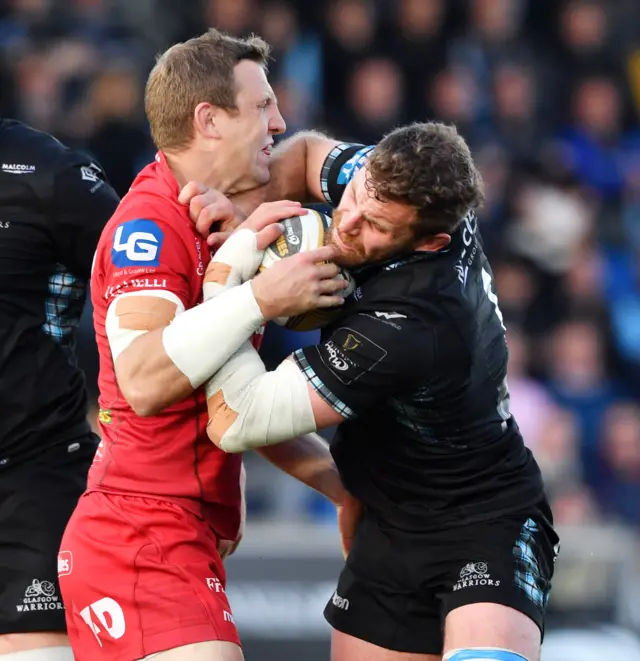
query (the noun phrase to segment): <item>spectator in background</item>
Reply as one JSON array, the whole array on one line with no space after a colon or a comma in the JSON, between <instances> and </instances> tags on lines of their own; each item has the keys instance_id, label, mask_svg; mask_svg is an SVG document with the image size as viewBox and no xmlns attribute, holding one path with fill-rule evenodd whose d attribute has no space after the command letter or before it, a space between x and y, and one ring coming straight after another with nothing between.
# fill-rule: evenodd
<instances>
[{"instance_id":1,"label":"spectator in background","mask_svg":"<svg viewBox=\"0 0 640 661\"><path fill-rule=\"evenodd\" d=\"M89 91L89 101L87 106L88 122L91 128L87 144L89 148L112 174L112 184L121 198L126 194L133 179L144 166L153 160L154 152L151 138L142 127L139 115L140 110L141 84L134 72L124 69L105 70L95 81Z\"/></svg>"},{"instance_id":2,"label":"spectator in background","mask_svg":"<svg viewBox=\"0 0 640 661\"><path fill-rule=\"evenodd\" d=\"M551 500L554 511L554 519L558 525L569 526L580 526L592 524L601 521L601 517L598 506L590 490L583 483L569 482L560 486L559 490Z\"/></svg>"},{"instance_id":3,"label":"spectator in background","mask_svg":"<svg viewBox=\"0 0 640 661\"><path fill-rule=\"evenodd\" d=\"M562 8L557 26L558 30L559 43L556 56L558 81L565 89L578 79L596 72L606 75L615 75L619 70L619 62L616 57L617 53L610 47L610 25L605 7L600 0L570 0Z\"/></svg>"},{"instance_id":4,"label":"spectator in background","mask_svg":"<svg viewBox=\"0 0 640 661\"><path fill-rule=\"evenodd\" d=\"M430 113L446 123L455 124L460 132L465 136L471 147L479 144L485 138L486 133L478 120L479 116L479 90L476 79L471 69L459 66L445 68L436 75L433 80L426 80L426 91Z\"/></svg>"},{"instance_id":5,"label":"spectator in background","mask_svg":"<svg viewBox=\"0 0 640 661\"><path fill-rule=\"evenodd\" d=\"M623 127L623 99L614 78L601 76L589 76L577 83L572 99L573 119L576 125L566 130L561 136L561 143L563 156L570 171L574 173L580 182L597 193L607 202L619 202L625 179L625 172L631 159L629 151L635 154L640 159L640 145L635 134L625 134Z\"/></svg>"},{"instance_id":6,"label":"spectator in background","mask_svg":"<svg viewBox=\"0 0 640 661\"><path fill-rule=\"evenodd\" d=\"M531 52L526 35L522 33L522 22L527 4L527 0L468 0L469 11L467 28L462 36L452 44L450 57L452 63L471 69L479 85L479 105L483 114L489 114L491 105L491 82L492 72L497 66L514 60L522 62L531 60Z\"/></svg>"},{"instance_id":7,"label":"spectator in background","mask_svg":"<svg viewBox=\"0 0 640 661\"><path fill-rule=\"evenodd\" d=\"M515 418L522 433L525 443L534 453L544 473L544 467L539 454L539 449L547 420L555 409L551 398L542 385L528 375L529 364L531 357L528 340L517 326L513 324L507 324L507 341L509 353L508 372L508 381L510 396L510 409Z\"/></svg>"},{"instance_id":8,"label":"spectator in background","mask_svg":"<svg viewBox=\"0 0 640 661\"><path fill-rule=\"evenodd\" d=\"M233 3L226 0L205 0L204 5L205 9L204 16L205 23L227 33L238 36L246 36L256 25L256 20L259 16L259 7L255 0L233 0Z\"/></svg>"},{"instance_id":9,"label":"spectator in background","mask_svg":"<svg viewBox=\"0 0 640 661\"><path fill-rule=\"evenodd\" d=\"M497 141L505 147L516 165L527 165L533 158L544 134L544 125L538 118L538 103L536 83L533 71L529 66L512 62L499 65L493 72L493 89L494 93L493 116L494 129Z\"/></svg>"},{"instance_id":10,"label":"spectator in background","mask_svg":"<svg viewBox=\"0 0 640 661\"><path fill-rule=\"evenodd\" d=\"M404 79L401 71L394 61L383 57L363 59L353 70L349 84L349 106L343 117L343 125L339 133L349 140L358 140L367 144L377 142L384 134L389 127L403 122L403 109Z\"/></svg>"},{"instance_id":11,"label":"spectator in background","mask_svg":"<svg viewBox=\"0 0 640 661\"><path fill-rule=\"evenodd\" d=\"M599 502L606 513L629 524L640 527L640 409L636 403L621 403L608 408L602 422L603 434L599 450L602 459L596 490Z\"/></svg>"},{"instance_id":12,"label":"spectator in background","mask_svg":"<svg viewBox=\"0 0 640 661\"><path fill-rule=\"evenodd\" d=\"M616 383L608 374L603 353L603 339L600 329L588 320L571 320L563 323L556 329L551 338L548 366L549 376L548 385L553 396L557 402L576 416L579 426L581 438L581 458L587 482L593 484L597 476L599 433L604 413L609 406L613 404L620 393Z\"/></svg>"},{"instance_id":13,"label":"spectator in background","mask_svg":"<svg viewBox=\"0 0 640 661\"><path fill-rule=\"evenodd\" d=\"M430 80L446 63L446 48L445 29L447 17L447 9L444 0L400 0L393 4L393 11L386 25L386 38L381 45L382 52L396 61L401 68L406 80L407 93L405 105L406 115L414 119L425 115L425 101L419 93L426 80Z\"/></svg>"},{"instance_id":14,"label":"spectator in background","mask_svg":"<svg viewBox=\"0 0 640 661\"><path fill-rule=\"evenodd\" d=\"M545 412L545 416L541 422L541 430L537 445L535 454L543 475L548 493L552 499L558 494L562 494L566 484L578 485L583 483L580 453L580 431L575 417L572 413L557 406L550 406Z\"/></svg>"},{"instance_id":15,"label":"spectator in background","mask_svg":"<svg viewBox=\"0 0 640 661\"><path fill-rule=\"evenodd\" d=\"M277 80L274 89L284 116L294 118L287 125L291 133L313 126L322 97L321 53L320 40L313 31L304 29L293 7L285 2L279 1L266 6L262 15L260 32L274 48L273 57L275 61L270 68L270 74Z\"/></svg>"},{"instance_id":16,"label":"spectator in background","mask_svg":"<svg viewBox=\"0 0 640 661\"><path fill-rule=\"evenodd\" d=\"M365 0L331 0L328 4L325 21L326 25L324 36L323 69L324 110L323 115L324 123L333 127L340 126L344 113L349 110L344 105L348 92L348 81L353 69L368 53L376 36L376 15L375 6Z\"/></svg>"}]
</instances>

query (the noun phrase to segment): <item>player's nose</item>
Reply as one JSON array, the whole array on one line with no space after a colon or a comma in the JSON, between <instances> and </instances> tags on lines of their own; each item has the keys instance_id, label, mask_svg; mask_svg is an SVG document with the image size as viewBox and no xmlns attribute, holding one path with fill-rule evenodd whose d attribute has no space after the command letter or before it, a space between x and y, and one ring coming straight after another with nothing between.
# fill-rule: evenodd
<instances>
[{"instance_id":1,"label":"player's nose","mask_svg":"<svg viewBox=\"0 0 640 661\"><path fill-rule=\"evenodd\" d=\"M286 123L278 107L274 105L273 112L269 124L269 129L270 133L275 134L283 134L286 130Z\"/></svg>"},{"instance_id":2,"label":"player's nose","mask_svg":"<svg viewBox=\"0 0 640 661\"><path fill-rule=\"evenodd\" d=\"M361 216L357 213L344 212L341 218L339 229L340 229L340 233L351 235L356 235L360 232L361 224Z\"/></svg>"}]
</instances>

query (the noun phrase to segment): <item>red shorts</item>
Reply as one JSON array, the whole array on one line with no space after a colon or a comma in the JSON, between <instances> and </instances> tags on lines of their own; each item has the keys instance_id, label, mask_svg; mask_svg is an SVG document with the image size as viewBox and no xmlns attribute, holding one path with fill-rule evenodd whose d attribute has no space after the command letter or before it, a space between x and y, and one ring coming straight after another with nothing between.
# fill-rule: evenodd
<instances>
[{"instance_id":1,"label":"red shorts","mask_svg":"<svg viewBox=\"0 0 640 661\"><path fill-rule=\"evenodd\" d=\"M220 640L241 644L225 592L226 575L217 550L218 540L209 526L193 514L175 504L149 498L93 492L82 496L64 534L58 560L59 581L66 610L66 621L76 661L133 661L154 653L192 643Z\"/></svg>"}]
</instances>

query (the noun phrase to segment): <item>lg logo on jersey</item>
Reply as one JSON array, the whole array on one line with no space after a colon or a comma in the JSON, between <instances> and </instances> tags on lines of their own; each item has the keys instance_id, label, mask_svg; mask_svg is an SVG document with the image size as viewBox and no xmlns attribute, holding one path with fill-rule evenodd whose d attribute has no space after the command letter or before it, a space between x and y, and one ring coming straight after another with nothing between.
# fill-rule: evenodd
<instances>
[{"instance_id":1,"label":"lg logo on jersey","mask_svg":"<svg viewBox=\"0 0 640 661\"><path fill-rule=\"evenodd\" d=\"M159 227L154 221L145 219L137 219L121 224L115 231L112 248L112 263L119 268L131 266L159 266L159 256L164 237L163 233Z\"/></svg>"},{"instance_id":2,"label":"lg logo on jersey","mask_svg":"<svg viewBox=\"0 0 640 661\"><path fill-rule=\"evenodd\" d=\"M109 597L106 597L97 601L80 611L80 615L84 621L89 627L101 647L104 645L99 635L104 632L114 640L121 638L125 634L126 628L123 610L117 602Z\"/></svg>"}]
</instances>

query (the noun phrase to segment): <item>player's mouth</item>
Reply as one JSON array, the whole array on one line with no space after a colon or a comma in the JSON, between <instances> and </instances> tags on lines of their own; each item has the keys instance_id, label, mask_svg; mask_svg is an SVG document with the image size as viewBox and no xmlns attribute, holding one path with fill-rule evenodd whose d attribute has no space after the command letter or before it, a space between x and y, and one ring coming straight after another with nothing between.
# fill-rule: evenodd
<instances>
[{"instance_id":1,"label":"player's mouth","mask_svg":"<svg viewBox=\"0 0 640 661\"><path fill-rule=\"evenodd\" d=\"M270 157L272 152L272 144L265 146L261 151L268 157Z\"/></svg>"}]
</instances>

